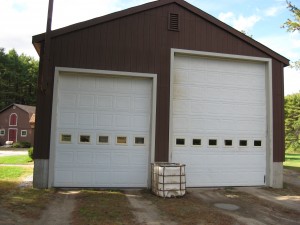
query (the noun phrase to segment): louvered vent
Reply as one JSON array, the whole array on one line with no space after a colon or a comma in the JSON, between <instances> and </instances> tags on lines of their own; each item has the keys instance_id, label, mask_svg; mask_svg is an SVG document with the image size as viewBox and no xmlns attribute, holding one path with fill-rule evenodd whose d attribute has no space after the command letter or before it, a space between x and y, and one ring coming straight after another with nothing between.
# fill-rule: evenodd
<instances>
[{"instance_id":1,"label":"louvered vent","mask_svg":"<svg viewBox=\"0 0 300 225\"><path fill-rule=\"evenodd\" d=\"M169 15L168 28L169 30L174 31L179 31L179 14L171 13Z\"/></svg>"}]
</instances>

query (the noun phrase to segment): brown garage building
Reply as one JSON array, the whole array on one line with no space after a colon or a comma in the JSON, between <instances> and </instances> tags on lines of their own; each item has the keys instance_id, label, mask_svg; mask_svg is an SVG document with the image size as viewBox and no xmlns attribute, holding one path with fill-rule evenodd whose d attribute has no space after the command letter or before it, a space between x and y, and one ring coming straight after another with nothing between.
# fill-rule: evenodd
<instances>
[{"instance_id":1,"label":"brown garage building","mask_svg":"<svg viewBox=\"0 0 300 225\"><path fill-rule=\"evenodd\" d=\"M262 185L282 187L282 165L284 153L283 68L289 64L289 60L197 8L182 0L159 0L63 28L51 32L51 46L49 66L45 77L40 76L39 85L47 88L38 93L35 151L35 164L34 185L40 187L149 187L149 163L156 161L181 162L186 164L187 187L214 186L241 186ZM40 68L44 65L44 34L33 36L33 43L41 59Z\"/></svg>"}]
</instances>

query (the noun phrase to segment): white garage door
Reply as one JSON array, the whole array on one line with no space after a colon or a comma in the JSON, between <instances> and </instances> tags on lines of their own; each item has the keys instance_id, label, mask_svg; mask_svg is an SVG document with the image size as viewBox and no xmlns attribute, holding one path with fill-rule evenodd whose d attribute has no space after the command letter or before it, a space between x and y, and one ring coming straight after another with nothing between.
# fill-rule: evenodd
<instances>
[{"instance_id":1,"label":"white garage door","mask_svg":"<svg viewBox=\"0 0 300 225\"><path fill-rule=\"evenodd\" d=\"M150 79L95 75L61 72L58 79L56 121L55 142L54 169L53 186L60 187L147 187L150 144L150 128L151 106L152 80Z\"/></svg>"},{"instance_id":2,"label":"white garage door","mask_svg":"<svg viewBox=\"0 0 300 225\"><path fill-rule=\"evenodd\" d=\"M174 60L173 91L171 115L172 121L170 142L171 148L171 161L185 163L187 174L187 187L213 186L235 186L264 185L266 166L266 92L265 87L266 71L265 64L246 61L238 61L177 55Z\"/></svg>"}]
</instances>

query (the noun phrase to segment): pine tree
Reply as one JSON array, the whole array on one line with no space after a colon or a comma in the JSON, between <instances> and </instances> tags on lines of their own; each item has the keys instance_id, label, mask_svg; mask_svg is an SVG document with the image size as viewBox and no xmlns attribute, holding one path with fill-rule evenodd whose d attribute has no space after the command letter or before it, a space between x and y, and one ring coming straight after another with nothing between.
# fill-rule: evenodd
<instances>
[{"instance_id":1,"label":"pine tree","mask_svg":"<svg viewBox=\"0 0 300 225\"><path fill-rule=\"evenodd\" d=\"M38 69L38 61L31 57L23 54L18 55L14 48L7 53L6 54L4 48L0 48L0 109L1 109L13 103L16 103L30 105L35 105L36 101L36 92Z\"/></svg>"},{"instance_id":2,"label":"pine tree","mask_svg":"<svg viewBox=\"0 0 300 225\"><path fill-rule=\"evenodd\" d=\"M286 150L289 151L300 151L300 91L299 93L291 95L286 96L285 99L285 142Z\"/></svg>"}]
</instances>

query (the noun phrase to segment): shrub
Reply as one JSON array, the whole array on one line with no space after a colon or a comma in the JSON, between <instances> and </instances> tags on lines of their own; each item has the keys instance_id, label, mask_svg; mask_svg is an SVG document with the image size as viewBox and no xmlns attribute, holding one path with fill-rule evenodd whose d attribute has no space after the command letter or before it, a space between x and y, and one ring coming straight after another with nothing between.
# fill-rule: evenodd
<instances>
[{"instance_id":1,"label":"shrub","mask_svg":"<svg viewBox=\"0 0 300 225\"><path fill-rule=\"evenodd\" d=\"M27 142L20 142L21 149L22 148L30 148L31 147L31 143Z\"/></svg>"},{"instance_id":2,"label":"shrub","mask_svg":"<svg viewBox=\"0 0 300 225\"><path fill-rule=\"evenodd\" d=\"M15 142L17 143L13 143L12 146L14 148L30 148L31 147L31 143L27 142Z\"/></svg>"},{"instance_id":3,"label":"shrub","mask_svg":"<svg viewBox=\"0 0 300 225\"><path fill-rule=\"evenodd\" d=\"M12 146L14 148L21 148L21 147L20 143L16 142L17 143L13 143Z\"/></svg>"},{"instance_id":4,"label":"shrub","mask_svg":"<svg viewBox=\"0 0 300 225\"><path fill-rule=\"evenodd\" d=\"M32 147L28 149L28 155L33 161L33 147Z\"/></svg>"}]
</instances>

